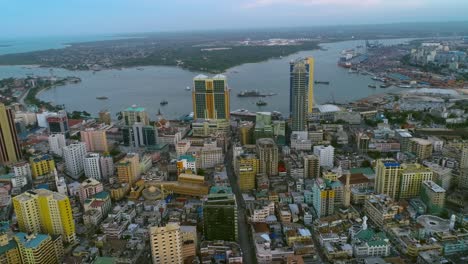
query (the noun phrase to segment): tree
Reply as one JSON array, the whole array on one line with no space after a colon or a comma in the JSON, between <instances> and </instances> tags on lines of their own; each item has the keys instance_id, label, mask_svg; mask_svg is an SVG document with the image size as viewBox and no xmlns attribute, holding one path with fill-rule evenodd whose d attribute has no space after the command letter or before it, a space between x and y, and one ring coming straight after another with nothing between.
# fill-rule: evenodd
<instances>
[{"instance_id":1,"label":"tree","mask_svg":"<svg viewBox=\"0 0 468 264\"><path fill-rule=\"evenodd\" d=\"M197 175L204 176L205 176L206 172L204 169L201 168L197 170Z\"/></svg>"},{"instance_id":2,"label":"tree","mask_svg":"<svg viewBox=\"0 0 468 264\"><path fill-rule=\"evenodd\" d=\"M371 167L371 165L370 161L366 160L365 160L361 163L361 167Z\"/></svg>"}]
</instances>

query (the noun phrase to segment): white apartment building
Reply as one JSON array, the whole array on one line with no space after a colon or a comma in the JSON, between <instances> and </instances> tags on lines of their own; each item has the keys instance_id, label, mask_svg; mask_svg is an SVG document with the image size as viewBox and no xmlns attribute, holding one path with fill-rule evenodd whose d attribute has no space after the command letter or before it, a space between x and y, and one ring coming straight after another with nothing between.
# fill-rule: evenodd
<instances>
[{"instance_id":1,"label":"white apartment building","mask_svg":"<svg viewBox=\"0 0 468 264\"><path fill-rule=\"evenodd\" d=\"M100 161L101 177L106 180L113 176L114 175L114 171L115 169L113 160L112 156L108 156L110 155L106 156L102 156L100 157Z\"/></svg>"},{"instance_id":2,"label":"white apartment building","mask_svg":"<svg viewBox=\"0 0 468 264\"><path fill-rule=\"evenodd\" d=\"M50 151L51 152L56 155L61 156L63 156L63 147L67 146L66 145L66 141L65 136L64 134L51 134L48 139Z\"/></svg>"},{"instance_id":3,"label":"white apartment building","mask_svg":"<svg viewBox=\"0 0 468 264\"><path fill-rule=\"evenodd\" d=\"M84 167L85 177L95 179L100 181L102 178L101 170L100 165L100 155L97 153L88 153L84 159Z\"/></svg>"},{"instance_id":4,"label":"white apartment building","mask_svg":"<svg viewBox=\"0 0 468 264\"><path fill-rule=\"evenodd\" d=\"M319 157L319 165L322 167L333 167L334 159L334 147L332 146L327 146L319 145L313 147L314 154Z\"/></svg>"},{"instance_id":5,"label":"white apartment building","mask_svg":"<svg viewBox=\"0 0 468 264\"><path fill-rule=\"evenodd\" d=\"M72 144L63 148L63 156L65 161L65 165L67 174L71 176L72 178L77 179L81 176L84 171L84 159L86 155L86 144L82 142L78 143Z\"/></svg>"}]
</instances>

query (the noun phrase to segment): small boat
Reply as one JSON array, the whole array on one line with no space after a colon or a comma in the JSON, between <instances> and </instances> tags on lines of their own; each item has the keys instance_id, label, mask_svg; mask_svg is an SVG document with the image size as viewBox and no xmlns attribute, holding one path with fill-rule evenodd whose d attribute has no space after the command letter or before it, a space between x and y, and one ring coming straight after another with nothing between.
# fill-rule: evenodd
<instances>
[{"instance_id":1,"label":"small boat","mask_svg":"<svg viewBox=\"0 0 468 264\"><path fill-rule=\"evenodd\" d=\"M358 70L354 69L350 69L349 68L348 73L359 73Z\"/></svg>"},{"instance_id":2,"label":"small boat","mask_svg":"<svg viewBox=\"0 0 468 264\"><path fill-rule=\"evenodd\" d=\"M313 82L316 84L321 84L328 85L331 83L328 81L319 81L317 80Z\"/></svg>"},{"instance_id":3,"label":"small boat","mask_svg":"<svg viewBox=\"0 0 468 264\"><path fill-rule=\"evenodd\" d=\"M391 86L390 84L382 84L381 83L380 88L387 88Z\"/></svg>"},{"instance_id":4,"label":"small boat","mask_svg":"<svg viewBox=\"0 0 468 264\"><path fill-rule=\"evenodd\" d=\"M188 85L185 89L186 91L190 91L191 89Z\"/></svg>"},{"instance_id":5,"label":"small boat","mask_svg":"<svg viewBox=\"0 0 468 264\"><path fill-rule=\"evenodd\" d=\"M400 88L412 88L412 86L411 85L407 85L401 84L397 86Z\"/></svg>"},{"instance_id":6,"label":"small boat","mask_svg":"<svg viewBox=\"0 0 468 264\"><path fill-rule=\"evenodd\" d=\"M374 89L378 87L374 84L369 84L368 87L370 88L374 88Z\"/></svg>"},{"instance_id":7,"label":"small boat","mask_svg":"<svg viewBox=\"0 0 468 264\"><path fill-rule=\"evenodd\" d=\"M256 102L257 106L264 106L268 104L264 101L262 100L261 100L260 100Z\"/></svg>"},{"instance_id":8,"label":"small boat","mask_svg":"<svg viewBox=\"0 0 468 264\"><path fill-rule=\"evenodd\" d=\"M168 103L168 101L166 100L164 100L160 102L160 105L167 105Z\"/></svg>"},{"instance_id":9,"label":"small boat","mask_svg":"<svg viewBox=\"0 0 468 264\"><path fill-rule=\"evenodd\" d=\"M106 100L109 98L105 96L98 96L100 97L96 97L96 99L101 100Z\"/></svg>"}]
</instances>

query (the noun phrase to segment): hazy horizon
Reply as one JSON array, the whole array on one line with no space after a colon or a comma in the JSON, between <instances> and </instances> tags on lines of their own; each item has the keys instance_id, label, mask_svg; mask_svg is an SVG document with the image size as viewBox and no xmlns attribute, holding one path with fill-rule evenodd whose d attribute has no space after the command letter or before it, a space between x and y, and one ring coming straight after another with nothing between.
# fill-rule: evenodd
<instances>
[{"instance_id":1,"label":"hazy horizon","mask_svg":"<svg viewBox=\"0 0 468 264\"><path fill-rule=\"evenodd\" d=\"M143 33L217 30L233 30L326 26L364 25L437 22L463 22L467 20L468 3L455 0L383 0L210 0L187 1L183 0L162 1L158 0L78 0L58 1L46 0L40 1L32 0L16 1L0 0L3 12L0 23L9 27L0 28L0 34L5 38L51 36L73 36L110 34L115 35Z\"/></svg>"}]
</instances>

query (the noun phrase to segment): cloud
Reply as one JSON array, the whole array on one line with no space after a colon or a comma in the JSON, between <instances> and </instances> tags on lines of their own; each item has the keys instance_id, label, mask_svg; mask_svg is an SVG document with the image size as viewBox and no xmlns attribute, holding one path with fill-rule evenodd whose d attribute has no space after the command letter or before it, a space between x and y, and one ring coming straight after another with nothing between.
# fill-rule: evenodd
<instances>
[{"instance_id":1,"label":"cloud","mask_svg":"<svg viewBox=\"0 0 468 264\"><path fill-rule=\"evenodd\" d=\"M354 7L394 7L398 6L403 7L414 7L421 6L425 0L250 0L245 3L244 8L259 8L264 7L281 5L298 6L331 6Z\"/></svg>"}]
</instances>

